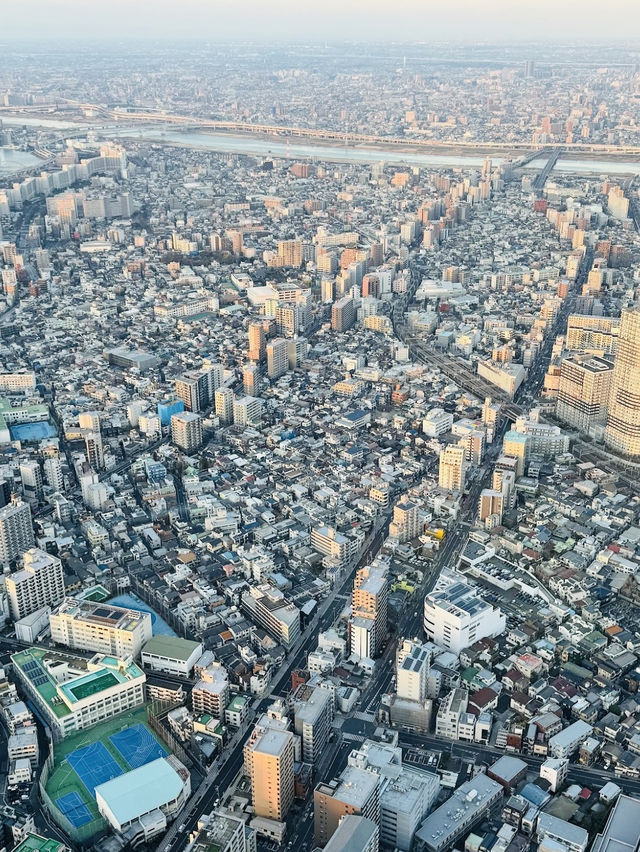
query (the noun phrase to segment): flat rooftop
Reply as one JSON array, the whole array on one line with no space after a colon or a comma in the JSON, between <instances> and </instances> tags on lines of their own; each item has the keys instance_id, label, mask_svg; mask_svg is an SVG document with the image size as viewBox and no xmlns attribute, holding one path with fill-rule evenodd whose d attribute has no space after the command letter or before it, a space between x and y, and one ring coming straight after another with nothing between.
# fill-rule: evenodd
<instances>
[{"instance_id":1,"label":"flat rooftop","mask_svg":"<svg viewBox=\"0 0 640 852\"><path fill-rule=\"evenodd\" d=\"M183 790L183 782L178 773L165 758L159 758L140 767L95 787L96 799L101 798L120 824L125 824L147 813L176 798Z\"/></svg>"},{"instance_id":2,"label":"flat rooftop","mask_svg":"<svg viewBox=\"0 0 640 852\"><path fill-rule=\"evenodd\" d=\"M23 678L27 680L57 718L62 718L74 710L74 704L117 685L144 676L142 670L132 662L125 663L113 657L96 655L90 660L75 655L42 648L29 648L11 656L13 663L20 671ZM57 680L52 673L52 668L67 666L66 679Z\"/></svg>"},{"instance_id":3,"label":"flat rooftop","mask_svg":"<svg viewBox=\"0 0 640 852\"><path fill-rule=\"evenodd\" d=\"M636 852L640 845L640 840L638 828L640 821L640 800L624 795L620 795L615 804L602 834L596 836L592 848L592 852Z\"/></svg>"},{"instance_id":4,"label":"flat rooftop","mask_svg":"<svg viewBox=\"0 0 640 852\"><path fill-rule=\"evenodd\" d=\"M200 643L178 637L174 637L163 635L156 635L149 640L142 649L142 653L146 653L178 660L183 662L187 662L194 652L201 647Z\"/></svg>"},{"instance_id":5,"label":"flat rooftop","mask_svg":"<svg viewBox=\"0 0 640 852\"><path fill-rule=\"evenodd\" d=\"M46 838L36 834L29 833L14 849L13 852L58 852L67 847L62 843L50 838Z\"/></svg>"},{"instance_id":6,"label":"flat rooftop","mask_svg":"<svg viewBox=\"0 0 640 852\"><path fill-rule=\"evenodd\" d=\"M64 615L79 621L84 621L93 625L127 631L133 631L143 621L148 621L151 629L151 614L88 600L80 601L69 597L57 609L53 615Z\"/></svg>"},{"instance_id":7,"label":"flat rooftop","mask_svg":"<svg viewBox=\"0 0 640 852\"><path fill-rule=\"evenodd\" d=\"M479 596L475 589L462 582L456 582L447 588L431 593L427 599L445 611L458 616L465 615L475 615L484 610L493 608Z\"/></svg>"}]
</instances>

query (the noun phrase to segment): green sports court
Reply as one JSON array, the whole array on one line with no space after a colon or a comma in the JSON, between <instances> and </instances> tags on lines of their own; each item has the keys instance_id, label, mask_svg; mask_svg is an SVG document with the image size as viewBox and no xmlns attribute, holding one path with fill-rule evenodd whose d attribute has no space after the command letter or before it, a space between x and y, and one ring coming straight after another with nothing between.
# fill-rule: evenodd
<instances>
[{"instance_id":1,"label":"green sports court","mask_svg":"<svg viewBox=\"0 0 640 852\"><path fill-rule=\"evenodd\" d=\"M75 828L91 828L94 821L96 833L104 827L95 802L94 791L97 786L167 754L167 750L147 725L147 710L143 707L122 715L62 741L54 746L54 763L45 786L46 793L52 804Z\"/></svg>"}]
</instances>

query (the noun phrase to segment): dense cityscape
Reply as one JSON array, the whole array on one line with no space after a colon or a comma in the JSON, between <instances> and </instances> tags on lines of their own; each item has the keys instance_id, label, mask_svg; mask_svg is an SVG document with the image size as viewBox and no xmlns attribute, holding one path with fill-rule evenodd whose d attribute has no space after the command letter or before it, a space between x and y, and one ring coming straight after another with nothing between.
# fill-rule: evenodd
<instances>
[{"instance_id":1,"label":"dense cityscape","mask_svg":"<svg viewBox=\"0 0 640 852\"><path fill-rule=\"evenodd\" d=\"M81 47L4 45L0 53L0 837L5 852L146 852L639 852L640 829L640 49L637 44L584 47L317 43L183 44Z\"/></svg>"}]
</instances>

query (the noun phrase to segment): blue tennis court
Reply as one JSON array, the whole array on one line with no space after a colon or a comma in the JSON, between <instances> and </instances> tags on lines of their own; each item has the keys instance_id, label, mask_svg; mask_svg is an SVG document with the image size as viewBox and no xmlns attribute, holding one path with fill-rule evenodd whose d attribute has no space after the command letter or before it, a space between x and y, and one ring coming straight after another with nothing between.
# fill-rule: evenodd
<instances>
[{"instance_id":1,"label":"blue tennis court","mask_svg":"<svg viewBox=\"0 0 640 852\"><path fill-rule=\"evenodd\" d=\"M77 749L67 756L67 761L75 771L90 794L95 796L95 787L122 774L122 771L114 759L99 740L87 746Z\"/></svg>"},{"instance_id":2,"label":"blue tennis court","mask_svg":"<svg viewBox=\"0 0 640 852\"><path fill-rule=\"evenodd\" d=\"M167 751L158 742L148 729L141 723L139 723L110 736L110 741L131 768L136 769L152 761L167 755Z\"/></svg>"},{"instance_id":3,"label":"blue tennis court","mask_svg":"<svg viewBox=\"0 0 640 852\"><path fill-rule=\"evenodd\" d=\"M91 813L77 791L73 791L57 799L56 804L59 809L71 823L75 828L92 821L92 817Z\"/></svg>"}]
</instances>

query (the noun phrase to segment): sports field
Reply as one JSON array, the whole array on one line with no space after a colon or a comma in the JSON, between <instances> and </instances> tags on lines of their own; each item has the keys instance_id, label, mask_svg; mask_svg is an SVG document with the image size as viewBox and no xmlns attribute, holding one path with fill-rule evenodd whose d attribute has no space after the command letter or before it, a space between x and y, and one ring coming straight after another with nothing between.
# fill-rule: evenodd
<instances>
[{"instance_id":1,"label":"sports field","mask_svg":"<svg viewBox=\"0 0 640 852\"><path fill-rule=\"evenodd\" d=\"M55 805L75 827L80 827L100 818L95 801L95 788L105 782L167 754L166 750L146 724L146 712L144 708L118 717L65 740L54 747L55 764L46 785L47 793Z\"/></svg>"}]
</instances>

